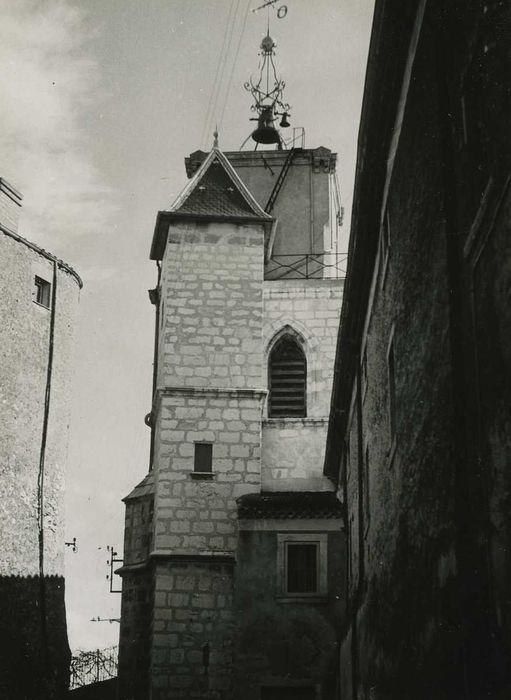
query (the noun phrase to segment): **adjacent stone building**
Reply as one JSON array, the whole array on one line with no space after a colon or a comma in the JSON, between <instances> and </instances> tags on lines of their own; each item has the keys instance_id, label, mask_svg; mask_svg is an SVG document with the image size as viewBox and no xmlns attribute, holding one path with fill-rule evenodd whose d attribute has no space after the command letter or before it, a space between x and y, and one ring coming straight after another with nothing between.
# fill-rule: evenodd
<instances>
[{"instance_id":1,"label":"adjacent stone building","mask_svg":"<svg viewBox=\"0 0 511 700\"><path fill-rule=\"evenodd\" d=\"M210 154L198 151L185 160L190 181L170 209L158 213L151 252L159 271L158 286L149 293L156 308L155 368L153 406L147 421L153 433L150 474L127 496L119 664L121 698L203 698L265 700L292 698L326 700L335 692L338 635L345 605L343 512L331 481L322 474L337 330L343 283L336 246L336 213L332 204L336 155L326 148L225 152L214 147Z\"/></svg>"},{"instance_id":2,"label":"adjacent stone building","mask_svg":"<svg viewBox=\"0 0 511 700\"><path fill-rule=\"evenodd\" d=\"M73 333L81 280L71 267L17 234L22 196L4 180L0 178L0 470L0 615L2 623L0 698L63 698L68 683L70 654L67 637L64 597L64 488L70 407L71 361L73 352Z\"/></svg>"},{"instance_id":3,"label":"adjacent stone building","mask_svg":"<svg viewBox=\"0 0 511 700\"><path fill-rule=\"evenodd\" d=\"M361 120L348 270L339 335L325 474L338 479L339 494L345 504L348 539L348 609L339 662L342 700L460 700L511 697L510 673L511 617L511 407L510 229L511 225L510 45L510 4L502 1L377 0Z\"/></svg>"}]
</instances>

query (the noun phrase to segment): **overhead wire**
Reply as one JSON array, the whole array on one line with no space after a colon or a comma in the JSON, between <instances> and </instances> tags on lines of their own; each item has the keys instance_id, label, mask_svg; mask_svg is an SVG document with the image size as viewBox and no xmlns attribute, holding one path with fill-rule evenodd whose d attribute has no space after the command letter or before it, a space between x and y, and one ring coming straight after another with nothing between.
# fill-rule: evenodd
<instances>
[{"instance_id":1,"label":"overhead wire","mask_svg":"<svg viewBox=\"0 0 511 700\"><path fill-rule=\"evenodd\" d=\"M235 68L239 54L247 23L249 7L251 0L247 0L240 34L234 58L232 62L231 70L220 117L219 122L220 127L222 125L226 107L229 97Z\"/></svg>"},{"instance_id":2,"label":"overhead wire","mask_svg":"<svg viewBox=\"0 0 511 700\"><path fill-rule=\"evenodd\" d=\"M224 77L225 69L230 51L239 7L240 0L231 0L229 15L218 65L212 92L205 121L201 143L204 144L206 138L213 125L215 118L218 101Z\"/></svg>"},{"instance_id":3,"label":"overhead wire","mask_svg":"<svg viewBox=\"0 0 511 700\"><path fill-rule=\"evenodd\" d=\"M209 122L211 109L216 91L219 73L227 43L227 38L231 21L232 11L236 0L231 0L223 37L221 50L219 56L216 68L215 76L211 88L205 119L202 130L200 142L202 147L205 138L207 126Z\"/></svg>"}]
</instances>

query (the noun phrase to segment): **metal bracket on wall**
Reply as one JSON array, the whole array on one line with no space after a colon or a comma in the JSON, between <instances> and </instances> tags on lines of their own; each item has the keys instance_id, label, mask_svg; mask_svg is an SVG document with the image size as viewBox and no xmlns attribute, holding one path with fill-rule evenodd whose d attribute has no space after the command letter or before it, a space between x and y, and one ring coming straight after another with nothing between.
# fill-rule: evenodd
<instances>
[{"instance_id":1,"label":"metal bracket on wall","mask_svg":"<svg viewBox=\"0 0 511 700\"><path fill-rule=\"evenodd\" d=\"M106 550L110 552L110 557L106 564L109 566L110 571L106 577L110 584L110 593L122 593L122 589L114 589L113 585L114 567L117 564L123 564L123 559L118 557L118 553L114 549L114 547L109 545Z\"/></svg>"},{"instance_id":2,"label":"metal bracket on wall","mask_svg":"<svg viewBox=\"0 0 511 700\"><path fill-rule=\"evenodd\" d=\"M75 536L70 542L64 542L65 546L73 548L72 549L73 553L76 553L77 549L76 538Z\"/></svg>"}]
</instances>

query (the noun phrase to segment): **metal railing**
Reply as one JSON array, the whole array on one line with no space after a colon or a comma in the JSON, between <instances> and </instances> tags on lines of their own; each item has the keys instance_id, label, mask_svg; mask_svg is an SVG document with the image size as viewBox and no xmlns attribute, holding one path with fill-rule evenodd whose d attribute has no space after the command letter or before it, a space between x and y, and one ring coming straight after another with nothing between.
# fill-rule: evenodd
<instances>
[{"instance_id":1,"label":"metal railing","mask_svg":"<svg viewBox=\"0 0 511 700\"><path fill-rule=\"evenodd\" d=\"M113 646L102 650L98 649L93 651L84 651L72 657L70 668L70 690L94 683L117 677L118 665L118 646Z\"/></svg>"},{"instance_id":2,"label":"metal railing","mask_svg":"<svg viewBox=\"0 0 511 700\"><path fill-rule=\"evenodd\" d=\"M265 279L342 279L346 277L347 253L321 253L317 254L297 254L275 255L265 264Z\"/></svg>"}]
</instances>

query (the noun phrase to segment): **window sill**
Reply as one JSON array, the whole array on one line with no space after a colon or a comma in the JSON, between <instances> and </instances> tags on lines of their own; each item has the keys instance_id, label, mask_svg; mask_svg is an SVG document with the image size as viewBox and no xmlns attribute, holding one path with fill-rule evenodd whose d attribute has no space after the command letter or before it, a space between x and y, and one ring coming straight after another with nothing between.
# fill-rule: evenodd
<instances>
[{"instance_id":1,"label":"window sill","mask_svg":"<svg viewBox=\"0 0 511 700\"><path fill-rule=\"evenodd\" d=\"M190 471L189 476L192 480L212 480L216 478L216 474L213 472L191 472Z\"/></svg>"},{"instance_id":2,"label":"window sill","mask_svg":"<svg viewBox=\"0 0 511 700\"><path fill-rule=\"evenodd\" d=\"M295 595L286 594L276 596L276 602L283 604L324 604L328 603L328 596L325 594Z\"/></svg>"},{"instance_id":3,"label":"window sill","mask_svg":"<svg viewBox=\"0 0 511 700\"><path fill-rule=\"evenodd\" d=\"M52 308L51 307L41 303L34 299L32 300L35 305L48 311Z\"/></svg>"}]
</instances>

